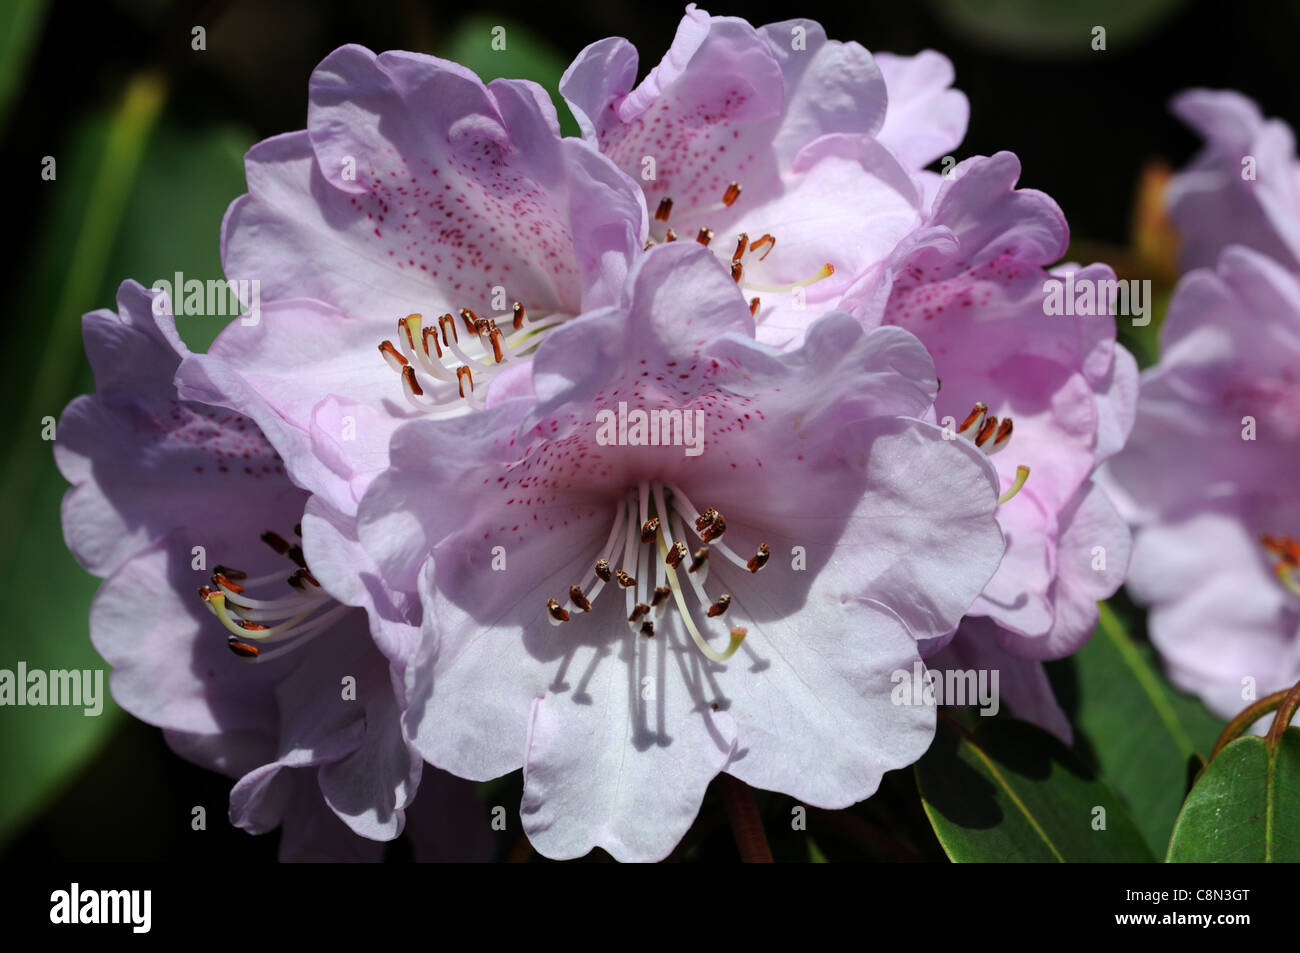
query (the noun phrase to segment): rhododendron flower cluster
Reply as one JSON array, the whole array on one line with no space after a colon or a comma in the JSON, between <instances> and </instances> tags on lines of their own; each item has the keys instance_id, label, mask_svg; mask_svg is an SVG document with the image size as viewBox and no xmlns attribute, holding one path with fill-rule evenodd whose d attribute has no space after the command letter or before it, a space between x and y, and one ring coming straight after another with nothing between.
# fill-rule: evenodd
<instances>
[{"instance_id":1,"label":"rhododendron flower cluster","mask_svg":"<svg viewBox=\"0 0 1300 953\"><path fill-rule=\"evenodd\" d=\"M546 91L525 79L492 80L435 56L342 46L312 72L305 129L259 142L246 156L248 191L231 205L219 233L226 276L261 286L258 322L232 321L204 354L181 344L164 296L124 283L118 311L88 314L84 331L97 389L66 409L56 453L70 484L63 517L71 550L105 582L90 620L93 641L113 669L113 696L187 757L235 777L231 821L257 833L284 825L283 856L373 858L409 825L433 856L481 856L491 839L471 785L522 770L520 818L530 845L549 858L580 858L599 846L618 860L662 860L682 841L718 776L834 811L872 797L886 772L917 763L936 737L936 699L894 691L913 671L992 670L1008 709L1068 741L1072 733L1042 666L1081 649L1129 566L1130 531L1096 474L1128 441L1138 399L1137 364L1117 342L1114 316L1055 316L1045 303L1052 278L1099 284L1115 277L1107 265L1062 264L1070 233L1053 199L1020 185L1021 163L1008 151L926 169L959 146L970 111L942 54L877 55L802 18L761 26L688 7L669 48L638 82L639 51L618 37L582 49L558 87L581 132L566 138ZM1269 335L1244 346L1277 377L1248 389L1228 348L1222 374L1171 344L1168 399L1247 407L1282 432L1299 290L1285 263L1234 250L1176 301L1211 348L1223 309L1258 307ZM1255 517L1279 608L1300 591L1300 527L1290 526L1284 485L1250 482ZM1188 216L1260 203L1250 227L1276 226L1262 252L1291 246L1279 197L1215 193L1213 151L1182 188ZM1216 129L1277 144L1277 129L1252 127L1241 103L1188 106ZM1141 424L1150 458L1119 458L1115 478L1191 451L1159 444L1161 412ZM1224 480L1255 472L1240 454L1223 454ZM1224 421L1188 411L1194 435Z\"/></svg>"}]
</instances>

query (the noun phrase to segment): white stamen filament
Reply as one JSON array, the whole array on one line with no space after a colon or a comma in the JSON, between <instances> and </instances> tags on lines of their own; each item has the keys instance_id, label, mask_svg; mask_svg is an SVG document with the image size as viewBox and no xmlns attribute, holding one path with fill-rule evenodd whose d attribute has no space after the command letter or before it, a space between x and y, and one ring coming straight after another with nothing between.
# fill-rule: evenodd
<instances>
[{"instance_id":1,"label":"white stamen filament","mask_svg":"<svg viewBox=\"0 0 1300 953\"><path fill-rule=\"evenodd\" d=\"M444 333L444 321L440 319L430 327L437 346L427 350L421 314L411 314L399 321L396 347L388 340L379 345L383 360L400 375L400 386L407 402L422 412L458 413L465 409L483 409L488 384L505 365L523 358L538 346L545 330L563 322L564 316L521 318L526 325L507 335L500 324L510 327L515 318L511 312L475 322L479 330L470 333L464 346L460 345L454 317Z\"/></svg>"},{"instance_id":2,"label":"white stamen filament","mask_svg":"<svg viewBox=\"0 0 1300 953\"><path fill-rule=\"evenodd\" d=\"M691 639L705 656L716 662L725 662L736 652L744 638L745 630L739 627L730 629L730 642L726 650L720 652L710 646L697 625L675 569L666 561L673 542L669 524L675 516L681 539L686 533L680 529L683 507L691 509L689 502L674 496L675 511L668 508L663 484L643 482L638 485L635 497L630 494L616 504L609 534L596 563L613 579L618 577L625 594L626 619L633 632L653 635L653 622L667 610L665 587L673 596ZM585 612L575 590L589 607L607 584L597 571L594 582L584 591L576 584L570 588L569 605L580 612ZM695 573L688 573L691 590L702 608L707 609L719 603L725 608L730 598L726 594L715 603L705 589L705 573L703 567ZM547 609L552 623L558 625L575 617L571 612L566 619L553 598ZM738 566L745 567L746 562L735 557ZM615 556L621 548L621 556L616 565ZM638 606L649 607L638 615ZM654 604L658 592L660 600L659 605Z\"/></svg>"}]
</instances>

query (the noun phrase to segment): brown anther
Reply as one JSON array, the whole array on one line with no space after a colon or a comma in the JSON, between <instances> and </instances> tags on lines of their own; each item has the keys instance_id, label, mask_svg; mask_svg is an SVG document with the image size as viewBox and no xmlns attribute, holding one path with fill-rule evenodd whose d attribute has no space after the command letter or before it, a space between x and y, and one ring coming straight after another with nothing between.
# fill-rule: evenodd
<instances>
[{"instance_id":1,"label":"brown anther","mask_svg":"<svg viewBox=\"0 0 1300 953\"><path fill-rule=\"evenodd\" d=\"M659 530L660 526L660 521L658 517L653 517L645 521L641 529L641 543L649 543L653 541Z\"/></svg>"},{"instance_id":2,"label":"brown anther","mask_svg":"<svg viewBox=\"0 0 1300 953\"><path fill-rule=\"evenodd\" d=\"M270 628L268 626L258 623L245 620L237 620L237 625L243 629L249 631L264 631Z\"/></svg>"},{"instance_id":3,"label":"brown anther","mask_svg":"<svg viewBox=\"0 0 1300 953\"><path fill-rule=\"evenodd\" d=\"M457 376L459 396L463 398L467 396L466 389L466 383L468 383L469 394L473 392L474 388L472 373L468 366L462 365L457 368Z\"/></svg>"},{"instance_id":4,"label":"brown anther","mask_svg":"<svg viewBox=\"0 0 1300 953\"><path fill-rule=\"evenodd\" d=\"M299 568L289 577L287 581L290 586L299 590L306 591L308 586L319 588L321 583L305 568Z\"/></svg>"},{"instance_id":5,"label":"brown anther","mask_svg":"<svg viewBox=\"0 0 1300 953\"><path fill-rule=\"evenodd\" d=\"M513 318L513 326L515 330L521 330L524 324L526 315L524 307L521 302L515 301L512 308Z\"/></svg>"},{"instance_id":6,"label":"brown anther","mask_svg":"<svg viewBox=\"0 0 1300 953\"><path fill-rule=\"evenodd\" d=\"M570 586L569 595L570 601L578 608L585 612L591 612L591 604L588 598L584 594L580 585L575 584Z\"/></svg>"},{"instance_id":7,"label":"brown anther","mask_svg":"<svg viewBox=\"0 0 1300 953\"><path fill-rule=\"evenodd\" d=\"M987 405L981 402L977 402L971 412L958 428L958 433L963 433L968 429L976 424L987 411Z\"/></svg>"},{"instance_id":8,"label":"brown anther","mask_svg":"<svg viewBox=\"0 0 1300 953\"><path fill-rule=\"evenodd\" d=\"M260 654L260 650L257 646L241 641L232 635L228 637L227 643L230 650L236 655L242 658L255 658Z\"/></svg>"},{"instance_id":9,"label":"brown anther","mask_svg":"<svg viewBox=\"0 0 1300 953\"><path fill-rule=\"evenodd\" d=\"M696 527L702 540L707 543L720 539L727 529L726 522L722 514L715 509L711 507L696 519Z\"/></svg>"},{"instance_id":10,"label":"brown anther","mask_svg":"<svg viewBox=\"0 0 1300 953\"><path fill-rule=\"evenodd\" d=\"M491 325L490 319L479 318L475 322L475 333L481 336L490 333Z\"/></svg>"},{"instance_id":11,"label":"brown anther","mask_svg":"<svg viewBox=\"0 0 1300 953\"><path fill-rule=\"evenodd\" d=\"M685 543L679 540L674 543L667 553L665 559L668 566L674 568L684 560L689 555L689 551Z\"/></svg>"},{"instance_id":12,"label":"brown anther","mask_svg":"<svg viewBox=\"0 0 1300 953\"><path fill-rule=\"evenodd\" d=\"M719 704L716 702L712 702L710 705L711 710L715 712L719 710Z\"/></svg>"},{"instance_id":13,"label":"brown anther","mask_svg":"<svg viewBox=\"0 0 1300 953\"><path fill-rule=\"evenodd\" d=\"M724 206L729 207L737 200L741 192L741 185L734 181L730 183L725 192L722 199Z\"/></svg>"},{"instance_id":14,"label":"brown anther","mask_svg":"<svg viewBox=\"0 0 1300 953\"><path fill-rule=\"evenodd\" d=\"M653 620L647 619L642 623L640 631L642 636L649 638L653 638L655 633L655 628Z\"/></svg>"},{"instance_id":15,"label":"brown anther","mask_svg":"<svg viewBox=\"0 0 1300 953\"><path fill-rule=\"evenodd\" d=\"M754 254L759 254L759 260L763 261L775 245L775 238L769 234L764 234L760 239L750 244L749 251ZM760 247L764 248L760 255L758 251Z\"/></svg>"},{"instance_id":16,"label":"brown anther","mask_svg":"<svg viewBox=\"0 0 1300 953\"><path fill-rule=\"evenodd\" d=\"M570 616L567 610L562 607L556 599L552 598L548 600L547 607L548 612L551 618L557 622L564 622L569 620Z\"/></svg>"},{"instance_id":17,"label":"brown anther","mask_svg":"<svg viewBox=\"0 0 1300 953\"><path fill-rule=\"evenodd\" d=\"M1292 537L1283 535L1278 538L1266 533L1261 535L1261 542L1264 548L1272 555L1279 559L1278 565L1294 568L1300 568L1300 545Z\"/></svg>"},{"instance_id":18,"label":"brown anther","mask_svg":"<svg viewBox=\"0 0 1300 953\"><path fill-rule=\"evenodd\" d=\"M479 333L477 329L477 325L480 319L473 310L466 308L461 308L459 312L468 334L473 335Z\"/></svg>"},{"instance_id":19,"label":"brown anther","mask_svg":"<svg viewBox=\"0 0 1300 953\"><path fill-rule=\"evenodd\" d=\"M435 326L427 326L422 329L422 346L426 355L435 356L439 359L443 357L442 346L439 344L437 330ZM430 355L430 342L431 340L436 354Z\"/></svg>"},{"instance_id":20,"label":"brown anther","mask_svg":"<svg viewBox=\"0 0 1300 953\"><path fill-rule=\"evenodd\" d=\"M301 568L306 569L305 557L301 546L294 544L289 547L285 555L286 555Z\"/></svg>"},{"instance_id":21,"label":"brown anther","mask_svg":"<svg viewBox=\"0 0 1300 953\"><path fill-rule=\"evenodd\" d=\"M758 547L756 555L752 557L747 563L747 567L751 573L756 573L765 566L770 557L770 547L765 542Z\"/></svg>"},{"instance_id":22,"label":"brown anther","mask_svg":"<svg viewBox=\"0 0 1300 953\"><path fill-rule=\"evenodd\" d=\"M707 560L709 553L709 549L706 545L696 550L693 555L691 563L688 568L688 572L694 572L704 566Z\"/></svg>"},{"instance_id":23,"label":"brown anther","mask_svg":"<svg viewBox=\"0 0 1300 953\"><path fill-rule=\"evenodd\" d=\"M614 573L620 586L624 588L630 588L636 584L636 579L621 568Z\"/></svg>"},{"instance_id":24,"label":"brown anther","mask_svg":"<svg viewBox=\"0 0 1300 953\"><path fill-rule=\"evenodd\" d=\"M730 605L732 596L724 593L711 605L707 611L707 616L711 618L720 616L726 612Z\"/></svg>"},{"instance_id":25,"label":"brown anther","mask_svg":"<svg viewBox=\"0 0 1300 953\"><path fill-rule=\"evenodd\" d=\"M289 549L289 543L277 534L271 531L266 531L261 534L261 540L275 551L278 555L285 555Z\"/></svg>"},{"instance_id":26,"label":"brown anther","mask_svg":"<svg viewBox=\"0 0 1300 953\"><path fill-rule=\"evenodd\" d=\"M743 276L743 265L741 261L737 260L731 263L731 276L734 282L738 284L740 283Z\"/></svg>"},{"instance_id":27,"label":"brown anther","mask_svg":"<svg viewBox=\"0 0 1300 953\"><path fill-rule=\"evenodd\" d=\"M243 588L234 582L225 574L218 571L213 573L212 580L214 585L225 588L237 594L244 592Z\"/></svg>"},{"instance_id":28,"label":"brown anther","mask_svg":"<svg viewBox=\"0 0 1300 953\"><path fill-rule=\"evenodd\" d=\"M296 523L293 528L294 534L300 538L302 537L302 530L301 523Z\"/></svg>"},{"instance_id":29,"label":"brown anther","mask_svg":"<svg viewBox=\"0 0 1300 953\"><path fill-rule=\"evenodd\" d=\"M745 253L748 247L748 238L746 233L741 233L738 238L737 247L732 257L733 261L737 261L741 259Z\"/></svg>"},{"instance_id":30,"label":"brown anther","mask_svg":"<svg viewBox=\"0 0 1300 953\"><path fill-rule=\"evenodd\" d=\"M458 341L458 333L455 326L453 316L449 313L445 313L437 320L440 328L444 345L449 346L452 341ZM450 341L448 337L448 329L450 329L451 334Z\"/></svg>"},{"instance_id":31,"label":"brown anther","mask_svg":"<svg viewBox=\"0 0 1300 953\"><path fill-rule=\"evenodd\" d=\"M974 440L977 447L982 447L996 431L998 424L998 418L994 416L988 416L980 429Z\"/></svg>"},{"instance_id":32,"label":"brown anther","mask_svg":"<svg viewBox=\"0 0 1300 953\"><path fill-rule=\"evenodd\" d=\"M1011 437L1013 430L1013 423L1011 418L1008 417L1003 419L997 431L994 441L995 444L1003 444Z\"/></svg>"},{"instance_id":33,"label":"brown anther","mask_svg":"<svg viewBox=\"0 0 1300 953\"><path fill-rule=\"evenodd\" d=\"M628 622L635 623L647 614L650 610L649 604L637 602L628 618Z\"/></svg>"},{"instance_id":34,"label":"brown anther","mask_svg":"<svg viewBox=\"0 0 1300 953\"><path fill-rule=\"evenodd\" d=\"M671 589L666 586L662 586L655 589L651 601L651 607L657 607L665 601L671 593Z\"/></svg>"},{"instance_id":35,"label":"brown anther","mask_svg":"<svg viewBox=\"0 0 1300 953\"><path fill-rule=\"evenodd\" d=\"M643 250L647 251L656 246L658 244L652 239L646 241L643 247Z\"/></svg>"},{"instance_id":36,"label":"brown anther","mask_svg":"<svg viewBox=\"0 0 1300 953\"><path fill-rule=\"evenodd\" d=\"M418 397L423 395L423 391L418 381L413 367L408 364L402 368L402 374L404 382L414 396Z\"/></svg>"},{"instance_id":37,"label":"brown anther","mask_svg":"<svg viewBox=\"0 0 1300 953\"><path fill-rule=\"evenodd\" d=\"M387 340L383 340L378 346L378 350L387 358L391 358L397 362L399 366L404 367L409 363L405 356L401 354L393 344Z\"/></svg>"},{"instance_id":38,"label":"brown anther","mask_svg":"<svg viewBox=\"0 0 1300 953\"><path fill-rule=\"evenodd\" d=\"M659 202L654 216L655 220L660 221L667 222L669 218L673 204L673 199L665 197Z\"/></svg>"},{"instance_id":39,"label":"brown anther","mask_svg":"<svg viewBox=\"0 0 1300 953\"><path fill-rule=\"evenodd\" d=\"M399 335L404 335L411 349L414 350L415 344L414 338L412 333L410 321L414 319L418 322L421 316L418 314L413 314L404 319L398 319L398 323Z\"/></svg>"},{"instance_id":40,"label":"brown anther","mask_svg":"<svg viewBox=\"0 0 1300 953\"><path fill-rule=\"evenodd\" d=\"M707 247L710 243L714 235L714 231L706 227L702 227L697 234L696 241L700 244Z\"/></svg>"},{"instance_id":41,"label":"brown anther","mask_svg":"<svg viewBox=\"0 0 1300 953\"><path fill-rule=\"evenodd\" d=\"M504 335L493 320L488 322L489 327L488 332L490 341L493 351L495 363L501 364L504 355L503 348L503 343Z\"/></svg>"},{"instance_id":42,"label":"brown anther","mask_svg":"<svg viewBox=\"0 0 1300 953\"><path fill-rule=\"evenodd\" d=\"M612 577L612 573L610 565L607 559L601 557L595 565L594 570L597 577L604 582L609 583Z\"/></svg>"},{"instance_id":43,"label":"brown anther","mask_svg":"<svg viewBox=\"0 0 1300 953\"><path fill-rule=\"evenodd\" d=\"M198 587L197 591L203 601L208 602L215 591L210 587L206 585Z\"/></svg>"},{"instance_id":44,"label":"brown anther","mask_svg":"<svg viewBox=\"0 0 1300 953\"><path fill-rule=\"evenodd\" d=\"M217 565L213 570L215 574L223 575L229 579L241 580L247 578L247 573L240 570L222 565ZM300 524L295 526L295 534L301 536L300 528Z\"/></svg>"},{"instance_id":45,"label":"brown anther","mask_svg":"<svg viewBox=\"0 0 1300 953\"><path fill-rule=\"evenodd\" d=\"M665 238L665 242L673 242L677 241L677 236L675 232L672 228L668 228L666 232Z\"/></svg>"},{"instance_id":46,"label":"brown anther","mask_svg":"<svg viewBox=\"0 0 1300 953\"><path fill-rule=\"evenodd\" d=\"M751 316L756 316L758 309L759 311L760 301L759 297L753 297L750 301L749 305Z\"/></svg>"}]
</instances>

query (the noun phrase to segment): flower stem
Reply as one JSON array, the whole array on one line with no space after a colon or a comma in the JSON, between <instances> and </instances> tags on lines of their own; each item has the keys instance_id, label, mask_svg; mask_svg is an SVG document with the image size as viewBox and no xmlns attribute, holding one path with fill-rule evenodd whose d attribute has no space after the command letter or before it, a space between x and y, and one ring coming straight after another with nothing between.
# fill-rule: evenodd
<instances>
[{"instance_id":1,"label":"flower stem","mask_svg":"<svg viewBox=\"0 0 1300 953\"><path fill-rule=\"evenodd\" d=\"M718 778L718 785L742 861L746 863L773 863L773 859L752 792L747 784L723 772Z\"/></svg>"},{"instance_id":2,"label":"flower stem","mask_svg":"<svg viewBox=\"0 0 1300 953\"><path fill-rule=\"evenodd\" d=\"M1228 724L1214 746L1209 759L1211 761L1232 741L1249 729L1259 718L1277 709L1290 692L1295 690L1291 689L1273 693L1258 701L1233 718Z\"/></svg>"},{"instance_id":3,"label":"flower stem","mask_svg":"<svg viewBox=\"0 0 1300 953\"><path fill-rule=\"evenodd\" d=\"M1281 738L1300 707L1300 682L1285 693L1285 696L1279 704L1276 716L1267 734L1267 743L1271 753L1275 753L1281 742Z\"/></svg>"}]
</instances>

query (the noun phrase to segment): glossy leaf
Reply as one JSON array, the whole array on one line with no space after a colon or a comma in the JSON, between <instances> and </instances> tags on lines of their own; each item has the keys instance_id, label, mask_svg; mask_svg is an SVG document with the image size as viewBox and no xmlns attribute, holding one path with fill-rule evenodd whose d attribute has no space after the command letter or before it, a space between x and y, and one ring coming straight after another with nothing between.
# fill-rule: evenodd
<instances>
[{"instance_id":1,"label":"glossy leaf","mask_svg":"<svg viewBox=\"0 0 1300 953\"><path fill-rule=\"evenodd\" d=\"M1040 728L1011 719L972 717L966 725L944 712L940 717L935 743L915 768L925 811L946 854L955 862L997 862L1152 861L1154 857L1117 794L1100 781L1074 753Z\"/></svg>"},{"instance_id":2,"label":"glossy leaf","mask_svg":"<svg viewBox=\"0 0 1300 953\"><path fill-rule=\"evenodd\" d=\"M1174 862L1300 862L1300 728L1289 728L1282 735L1276 752L1270 752L1266 740L1253 735L1241 737L1226 746L1207 767L1194 786L1177 819L1166 860Z\"/></svg>"},{"instance_id":3,"label":"glossy leaf","mask_svg":"<svg viewBox=\"0 0 1300 953\"><path fill-rule=\"evenodd\" d=\"M1189 760L1205 761L1224 725L1197 700L1176 690L1165 677L1149 644L1131 637L1119 615L1108 604L1102 604L1100 622L1090 642L1067 662L1073 676L1072 722L1076 730L1076 746L1098 767L1100 776L1124 798L1149 847L1158 857L1166 850L1173 824L1187 790Z\"/></svg>"}]
</instances>

